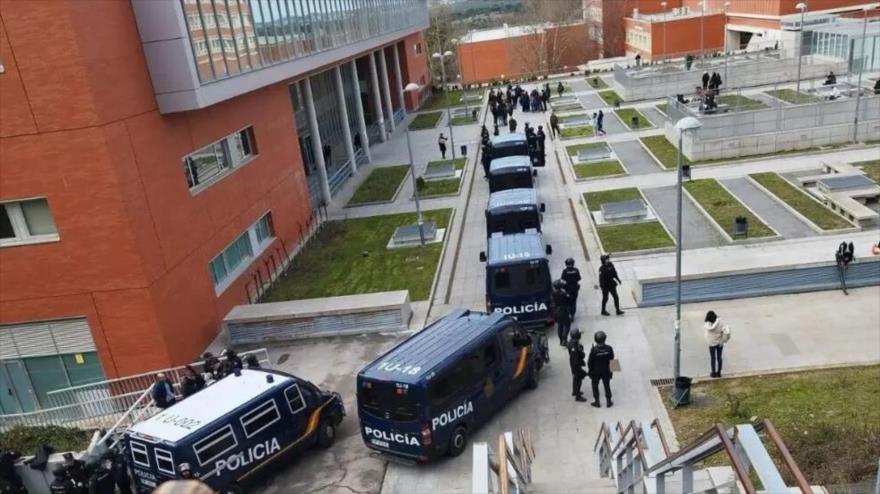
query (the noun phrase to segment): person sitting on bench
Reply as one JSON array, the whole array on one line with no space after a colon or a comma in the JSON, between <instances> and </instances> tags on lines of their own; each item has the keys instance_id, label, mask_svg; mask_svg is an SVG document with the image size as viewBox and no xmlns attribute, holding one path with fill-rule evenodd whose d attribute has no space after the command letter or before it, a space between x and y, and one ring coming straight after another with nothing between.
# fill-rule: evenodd
<instances>
[{"instance_id":1,"label":"person sitting on bench","mask_svg":"<svg viewBox=\"0 0 880 494\"><path fill-rule=\"evenodd\" d=\"M836 77L832 70L830 71L826 78L826 79L823 84L824 85L833 85L837 83L836 81Z\"/></svg>"}]
</instances>

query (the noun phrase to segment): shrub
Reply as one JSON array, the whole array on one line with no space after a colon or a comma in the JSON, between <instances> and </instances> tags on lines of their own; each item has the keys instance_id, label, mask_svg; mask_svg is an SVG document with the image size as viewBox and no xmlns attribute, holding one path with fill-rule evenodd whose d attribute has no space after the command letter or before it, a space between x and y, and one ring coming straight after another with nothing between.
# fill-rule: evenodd
<instances>
[{"instance_id":1,"label":"shrub","mask_svg":"<svg viewBox=\"0 0 880 494\"><path fill-rule=\"evenodd\" d=\"M33 454L38 447L44 444L51 446L56 452L69 451L80 451L87 448L92 435L92 431L56 426L38 426L34 427L16 426L7 431L0 433L0 443L5 448L11 449L27 455Z\"/></svg>"}]
</instances>

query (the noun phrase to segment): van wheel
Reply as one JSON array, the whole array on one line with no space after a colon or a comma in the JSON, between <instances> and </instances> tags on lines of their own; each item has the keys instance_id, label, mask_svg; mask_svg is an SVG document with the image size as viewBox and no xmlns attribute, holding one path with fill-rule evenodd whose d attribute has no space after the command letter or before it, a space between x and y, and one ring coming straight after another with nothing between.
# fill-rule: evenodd
<instances>
[{"instance_id":1,"label":"van wheel","mask_svg":"<svg viewBox=\"0 0 880 494\"><path fill-rule=\"evenodd\" d=\"M530 371L528 375L525 387L530 390L534 390L538 387L539 383L538 371L537 366L532 366Z\"/></svg>"},{"instance_id":2,"label":"van wheel","mask_svg":"<svg viewBox=\"0 0 880 494\"><path fill-rule=\"evenodd\" d=\"M323 420L319 425L317 442L318 446L325 449L330 447L335 442L336 430L334 425L328 420Z\"/></svg>"},{"instance_id":3,"label":"van wheel","mask_svg":"<svg viewBox=\"0 0 880 494\"><path fill-rule=\"evenodd\" d=\"M449 441L448 454L451 457L457 457L466 449L468 440L466 427L458 426L454 431Z\"/></svg>"}]
</instances>

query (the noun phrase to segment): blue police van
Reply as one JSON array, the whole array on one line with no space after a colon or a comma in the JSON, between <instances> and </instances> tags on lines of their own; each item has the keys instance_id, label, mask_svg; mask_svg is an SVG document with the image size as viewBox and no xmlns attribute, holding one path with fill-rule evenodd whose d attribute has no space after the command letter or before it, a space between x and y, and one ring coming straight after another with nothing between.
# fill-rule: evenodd
<instances>
[{"instance_id":1,"label":"blue police van","mask_svg":"<svg viewBox=\"0 0 880 494\"><path fill-rule=\"evenodd\" d=\"M187 463L196 477L218 492L238 492L267 465L314 446L329 447L334 442L337 428L346 413L339 393L323 391L310 382L279 371L259 369L245 369L228 376L128 429L125 434L125 442L138 491L143 493L152 491L159 483L178 478L180 464Z\"/></svg>"},{"instance_id":2,"label":"blue police van","mask_svg":"<svg viewBox=\"0 0 880 494\"><path fill-rule=\"evenodd\" d=\"M466 449L469 434L486 421L524 388L535 388L538 384L538 374L548 357L546 336L528 331L513 319L502 314L492 314L460 309L455 310L399 344L365 367L357 376L357 399L362 437L366 445L373 450L419 462L426 462L445 455L456 456Z\"/></svg>"},{"instance_id":3,"label":"blue police van","mask_svg":"<svg viewBox=\"0 0 880 494\"><path fill-rule=\"evenodd\" d=\"M507 234L522 233L529 230L541 231L542 214L546 209L544 203L538 203L536 189L509 189L490 194L485 213L487 232L487 237L497 232Z\"/></svg>"},{"instance_id":4,"label":"blue police van","mask_svg":"<svg viewBox=\"0 0 880 494\"><path fill-rule=\"evenodd\" d=\"M542 235L535 230L522 233L507 235L496 233L489 237L487 252L480 252L480 260L486 263L486 303L488 311L512 315L522 324L530 326L547 326L553 324L551 275L547 256L552 254L552 247L544 243Z\"/></svg>"},{"instance_id":5,"label":"blue police van","mask_svg":"<svg viewBox=\"0 0 880 494\"><path fill-rule=\"evenodd\" d=\"M523 133L508 133L510 134L501 135L494 137L490 143L489 152L491 160L512 156L529 156L529 150L527 138Z\"/></svg>"},{"instance_id":6,"label":"blue police van","mask_svg":"<svg viewBox=\"0 0 880 494\"><path fill-rule=\"evenodd\" d=\"M519 188L534 188L534 177L537 172L533 170L528 156L509 156L507 157L493 159L490 163L488 177L490 193L505 190Z\"/></svg>"}]
</instances>

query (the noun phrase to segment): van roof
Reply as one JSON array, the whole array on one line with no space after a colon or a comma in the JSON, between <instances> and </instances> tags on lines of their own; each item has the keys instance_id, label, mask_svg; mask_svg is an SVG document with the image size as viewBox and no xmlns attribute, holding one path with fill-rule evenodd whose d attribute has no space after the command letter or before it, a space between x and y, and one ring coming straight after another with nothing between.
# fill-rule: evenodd
<instances>
[{"instance_id":1,"label":"van roof","mask_svg":"<svg viewBox=\"0 0 880 494\"><path fill-rule=\"evenodd\" d=\"M492 146L504 146L514 144L527 143L526 136L522 133L510 133L506 134L497 136L492 139Z\"/></svg>"},{"instance_id":2,"label":"van roof","mask_svg":"<svg viewBox=\"0 0 880 494\"><path fill-rule=\"evenodd\" d=\"M511 189L495 192L490 194L488 202L487 211L492 211L507 208L514 208L522 206L537 206L537 193L535 189L529 188L518 188L516 189Z\"/></svg>"},{"instance_id":3,"label":"van roof","mask_svg":"<svg viewBox=\"0 0 880 494\"><path fill-rule=\"evenodd\" d=\"M525 233L521 233L504 235L497 233L488 238L488 250L487 266L500 266L519 263L526 261L541 259L546 259L545 246L541 233L528 231Z\"/></svg>"},{"instance_id":4,"label":"van roof","mask_svg":"<svg viewBox=\"0 0 880 494\"><path fill-rule=\"evenodd\" d=\"M408 384L417 384L425 378L430 378L447 359L466 348L473 342L480 340L491 331L505 316L500 313L487 313L463 309L459 309L451 312L393 348L367 366L359 373L359 377L382 381L390 381ZM407 366L420 369L414 375L408 372L386 371L379 368L384 363L394 365L397 370Z\"/></svg>"},{"instance_id":5,"label":"van roof","mask_svg":"<svg viewBox=\"0 0 880 494\"><path fill-rule=\"evenodd\" d=\"M520 171L519 168L524 167L531 168L531 162L529 156L509 156L495 159L490 162L490 173L505 172L516 172Z\"/></svg>"},{"instance_id":6,"label":"van roof","mask_svg":"<svg viewBox=\"0 0 880 494\"><path fill-rule=\"evenodd\" d=\"M208 386L199 392L185 399L149 418L132 426L129 432L147 435L158 439L175 443L196 432L213 422L226 416L248 402L275 388L286 386L294 382L293 378L285 374L264 370L243 369L240 376L230 375ZM266 378L267 373L273 375L273 382L269 383ZM185 418L190 425L186 427L179 426Z\"/></svg>"}]
</instances>

